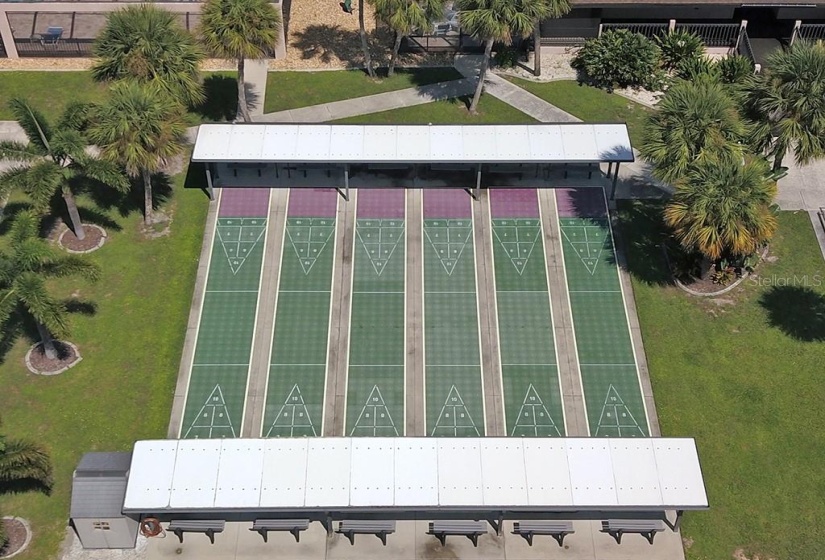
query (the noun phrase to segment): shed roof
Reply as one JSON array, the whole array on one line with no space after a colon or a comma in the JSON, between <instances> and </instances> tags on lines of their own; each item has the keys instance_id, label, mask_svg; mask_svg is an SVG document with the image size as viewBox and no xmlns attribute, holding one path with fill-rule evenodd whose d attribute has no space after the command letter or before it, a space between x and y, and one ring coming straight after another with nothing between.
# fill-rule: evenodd
<instances>
[{"instance_id":1,"label":"shed roof","mask_svg":"<svg viewBox=\"0 0 825 560\"><path fill-rule=\"evenodd\" d=\"M132 452L91 452L84 455L74 473L72 485L72 490L70 516L74 518L97 518L120 517L127 485L127 474L131 464Z\"/></svg>"},{"instance_id":2,"label":"shed roof","mask_svg":"<svg viewBox=\"0 0 825 560\"><path fill-rule=\"evenodd\" d=\"M626 124L600 124L578 123L514 125L360 125L243 123L239 124L206 124L199 127L192 158L196 162L313 163L465 163L553 163L576 162L630 162L634 157Z\"/></svg>"},{"instance_id":3,"label":"shed roof","mask_svg":"<svg viewBox=\"0 0 825 560\"><path fill-rule=\"evenodd\" d=\"M124 476L128 471L130 467L132 452L90 452L83 455L75 471L74 477Z\"/></svg>"}]
</instances>

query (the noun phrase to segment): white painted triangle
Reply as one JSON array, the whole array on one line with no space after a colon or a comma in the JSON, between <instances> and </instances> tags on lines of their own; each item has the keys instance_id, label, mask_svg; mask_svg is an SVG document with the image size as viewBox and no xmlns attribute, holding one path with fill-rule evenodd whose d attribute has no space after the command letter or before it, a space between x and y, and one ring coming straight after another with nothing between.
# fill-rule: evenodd
<instances>
[{"instance_id":1,"label":"white painted triangle","mask_svg":"<svg viewBox=\"0 0 825 560\"><path fill-rule=\"evenodd\" d=\"M608 388L597 428L595 433L595 437L602 436L635 437L645 437L645 433L639 425L613 385L611 384Z\"/></svg>"},{"instance_id":2,"label":"white painted triangle","mask_svg":"<svg viewBox=\"0 0 825 560\"><path fill-rule=\"evenodd\" d=\"M368 436L393 435L398 436L399 434L393 420L378 386L374 385L349 435L364 435Z\"/></svg>"},{"instance_id":3,"label":"white painted triangle","mask_svg":"<svg viewBox=\"0 0 825 560\"><path fill-rule=\"evenodd\" d=\"M361 228L356 225L356 234L364 249L377 275L381 276L387 264L393 255L400 241L403 237L404 229L403 223L398 220L377 220L378 224L378 239L373 238L372 234L362 235ZM385 232L389 234L396 233L399 235L384 235ZM375 226L365 226L375 230ZM387 225L383 225L386 221ZM403 225L395 225L399 223Z\"/></svg>"},{"instance_id":4,"label":"white painted triangle","mask_svg":"<svg viewBox=\"0 0 825 560\"><path fill-rule=\"evenodd\" d=\"M511 436L523 436L527 435L536 437L540 436L553 435L560 436L562 435L548 410L533 385L529 384L521 407L520 408Z\"/></svg>"},{"instance_id":5,"label":"white painted triangle","mask_svg":"<svg viewBox=\"0 0 825 560\"><path fill-rule=\"evenodd\" d=\"M537 223L534 225L526 226L522 225L506 226L509 229L514 229L516 234L516 238L512 239L505 233L500 234L494 224L493 231L496 238L520 276L522 274L531 255L536 243L541 226ZM527 234L525 239L519 239L520 230Z\"/></svg>"},{"instance_id":6,"label":"white painted triangle","mask_svg":"<svg viewBox=\"0 0 825 560\"><path fill-rule=\"evenodd\" d=\"M425 235L440 261L446 273L451 275L469 240L469 236L472 232L471 222L467 220L467 225L451 225L449 221L446 222L447 226L429 226L425 225L424 229ZM459 241L452 240L453 233L461 233L465 233L463 242L458 236ZM433 231L436 228L446 232L447 238L443 239Z\"/></svg>"},{"instance_id":7,"label":"white painted triangle","mask_svg":"<svg viewBox=\"0 0 825 560\"><path fill-rule=\"evenodd\" d=\"M477 436L481 435L456 386L452 385L435 425L431 433L432 437L437 435L459 437L459 430L470 429L474 431Z\"/></svg>"},{"instance_id":8,"label":"white painted triangle","mask_svg":"<svg viewBox=\"0 0 825 560\"><path fill-rule=\"evenodd\" d=\"M232 438L236 436L220 385L217 383L213 390L207 398L185 434L183 438L187 438L193 430L198 431L202 429L207 430L208 437L212 437L214 431L224 432L228 429ZM199 434L194 436L198 438Z\"/></svg>"},{"instance_id":9,"label":"white painted triangle","mask_svg":"<svg viewBox=\"0 0 825 560\"><path fill-rule=\"evenodd\" d=\"M317 432L307 409L302 395L299 386L295 384L279 410L266 436L270 438L274 429L289 429L289 437L295 436L295 430L298 429L304 431L308 428L311 429L313 436L318 436Z\"/></svg>"},{"instance_id":10,"label":"white painted triangle","mask_svg":"<svg viewBox=\"0 0 825 560\"><path fill-rule=\"evenodd\" d=\"M263 236L266 230L266 220L262 218L250 219L239 219L226 220L218 223L216 230L217 235L223 249L233 275L237 274L254 248Z\"/></svg>"},{"instance_id":11,"label":"white painted triangle","mask_svg":"<svg viewBox=\"0 0 825 560\"><path fill-rule=\"evenodd\" d=\"M601 258L605 242L604 240L593 241L587 240L586 229L584 239L573 241L563 225L560 227L563 236L574 250L582 263L591 275L593 275ZM569 226L577 228L580 226ZM575 233L571 234L576 237Z\"/></svg>"},{"instance_id":12,"label":"white painted triangle","mask_svg":"<svg viewBox=\"0 0 825 560\"><path fill-rule=\"evenodd\" d=\"M334 222L328 219L319 220L308 218L301 220L296 220L291 224L287 222L286 232L305 275L307 276L329 242L335 231ZM302 223L305 219L306 223Z\"/></svg>"}]
</instances>

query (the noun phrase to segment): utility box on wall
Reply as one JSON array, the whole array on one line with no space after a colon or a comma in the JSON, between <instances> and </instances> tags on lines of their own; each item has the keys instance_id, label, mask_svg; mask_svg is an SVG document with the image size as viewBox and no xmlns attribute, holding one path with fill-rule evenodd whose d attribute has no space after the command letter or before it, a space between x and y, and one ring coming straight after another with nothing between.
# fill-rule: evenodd
<instances>
[{"instance_id":1,"label":"utility box on wall","mask_svg":"<svg viewBox=\"0 0 825 560\"><path fill-rule=\"evenodd\" d=\"M72 524L84 549L117 549L134 548L139 526L139 520L121 514L124 501L131 459L131 452L105 453L94 452L84 455L73 475L71 506L70 515Z\"/></svg>"}]
</instances>

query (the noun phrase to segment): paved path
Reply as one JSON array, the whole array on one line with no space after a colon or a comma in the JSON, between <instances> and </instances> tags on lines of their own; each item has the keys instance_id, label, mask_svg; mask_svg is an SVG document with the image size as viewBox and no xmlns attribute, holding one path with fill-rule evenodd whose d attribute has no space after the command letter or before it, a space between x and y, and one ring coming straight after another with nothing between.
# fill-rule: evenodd
<instances>
[{"instance_id":1,"label":"paved path","mask_svg":"<svg viewBox=\"0 0 825 560\"><path fill-rule=\"evenodd\" d=\"M245 87L250 115L254 120L263 114L268 72L268 58L261 60L245 60Z\"/></svg>"}]
</instances>

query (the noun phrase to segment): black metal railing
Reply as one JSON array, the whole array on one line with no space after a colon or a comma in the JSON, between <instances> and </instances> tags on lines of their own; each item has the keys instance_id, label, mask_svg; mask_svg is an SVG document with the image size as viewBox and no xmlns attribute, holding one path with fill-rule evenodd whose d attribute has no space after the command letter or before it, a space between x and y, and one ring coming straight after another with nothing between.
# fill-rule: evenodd
<instances>
[{"instance_id":1,"label":"black metal railing","mask_svg":"<svg viewBox=\"0 0 825 560\"><path fill-rule=\"evenodd\" d=\"M722 47L731 48L735 47L741 26L738 24L725 24L721 23L717 24L695 24L691 23L685 24L677 24L675 25L676 30L681 30L689 32L699 36L708 47Z\"/></svg>"},{"instance_id":2,"label":"black metal railing","mask_svg":"<svg viewBox=\"0 0 825 560\"><path fill-rule=\"evenodd\" d=\"M634 33L638 33L646 37L651 39L656 36L667 34L669 25L666 23L607 23L601 25L601 33L612 30L626 29Z\"/></svg>"},{"instance_id":3,"label":"black metal railing","mask_svg":"<svg viewBox=\"0 0 825 560\"><path fill-rule=\"evenodd\" d=\"M35 38L36 39L15 39L15 44L19 57L91 57L92 53L93 39L61 39L54 43L44 42Z\"/></svg>"},{"instance_id":4,"label":"black metal railing","mask_svg":"<svg viewBox=\"0 0 825 560\"><path fill-rule=\"evenodd\" d=\"M753 62L757 73L761 67L757 64L750 40L746 29L742 29L741 33L738 40L737 50L737 54L747 58Z\"/></svg>"},{"instance_id":5,"label":"black metal railing","mask_svg":"<svg viewBox=\"0 0 825 560\"><path fill-rule=\"evenodd\" d=\"M410 35L404 38L400 50L403 52L425 52L474 53L483 52L483 44L479 43L475 38L459 31L443 34Z\"/></svg>"},{"instance_id":6,"label":"black metal railing","mask_svg":"<svg viewBox=\"0 0 825 560\"><path fill-rule=\"evenodd\" d=\"M825 40L825 24L801 24L797 30L794 39L801 39L813 41L820 40Z\"/></svg>"}]
</instances>

